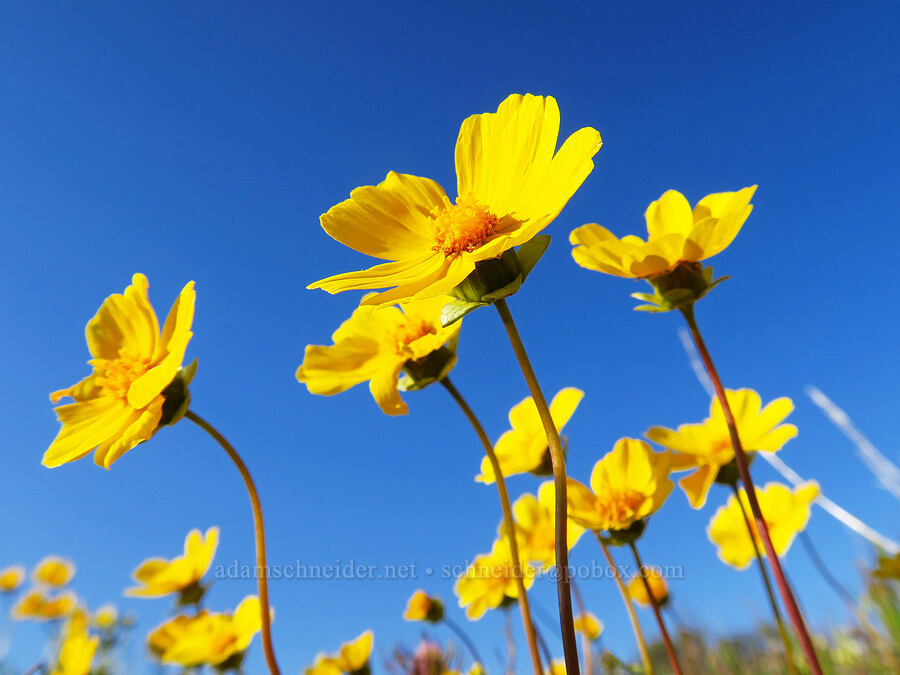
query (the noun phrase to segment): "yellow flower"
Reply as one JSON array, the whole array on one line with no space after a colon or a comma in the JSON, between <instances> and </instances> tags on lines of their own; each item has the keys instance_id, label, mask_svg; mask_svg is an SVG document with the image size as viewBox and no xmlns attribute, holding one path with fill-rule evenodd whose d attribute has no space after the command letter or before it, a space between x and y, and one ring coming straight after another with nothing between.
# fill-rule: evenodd
<instances>
[{"instance_id":1,"label":"yellow flower","mask_svg":"<svg viewBox=\"0 0 900 675\"><path fill-rule=\"evenodd\" d=\"M514 566L511 559L508 539L504 537L495 541L490 553L477 556L467 569L463 576L458 579L453 589L459 599L459 607L466 607L466 615L471 620L477 620L489 609L497 608L508 599L518 599L518 590ZM526 590L534 583L535 570L526 562L522 561L523 568L521 572Z\"/></svg>"},{"instance_id":2,"label":"yellow flower","mask_svg":"<svg viewBox=\"0 0 900 675\"><path fill-rule=\"evenodd\" d=\"M443 603L436 597L430 596L422 590L416 590L409 599L403 617L406 621L422 621L436 623L442 620L444 614Z\"/></svg>"},{"instance_id":3,"label":"yellow flower","mask_svg":"<svg viewBox=\"0 0 900 675\"><path fill-rule=\"evenodd\" d=\"M546 671L548 675L566 675L567 672L565 662L561 660L553 660L550 665L550 666Z\"/></svg>"},{"instance_id":4,"label":"yellow flower","mask_svg":"<svg viewBox=\"0 0 900 675\"><path fill-rule=\"evenodd\" d=\"M51 468L76 460L96 449L94 458L98 465L108 468L127 451L152 437L163 419L164 391L178 374L191 333L195 296L192 282L187 284L174 304L161 333L156 315L147 297L148 281L143 274L135 274L131 284L122 295L115 294L107 298L93 319L87 324L86 333L93 373L74 386L53 393L50 400L55 403L67 396L74 399L74 403L58 406L55 411L63 427L44 455L43 464Z\"/></svg>"},{"instance_id":5,"label":"yellow flower","mask_svg":"<svg viewBox=\"0 0 900 675\"><path fill-rule=\"evenodd\" d=\"M53 587L62 587L69 583L75 574L75 567L74 563L66 559L56 556L48 556L40 561L33 572L32 577L35 583Z\"/></svg>"},{"instance_id":6,"label":"yellow flower","mask_svg":"<svg viewBox=\"0 0 900 675\"><path fill-rule=\"evenodd\" d=\"M333 655L318 654L313 666L304 669L304 675L340 675L340 673L348 673L367 672L373 646L374 636L371 630L367 630L353 640L342 645L338 653Z\"/></svg>"},{"instance_id":7,"label":"yellow flower","mask_svg":"<svg viewBox=\"0 0 900 675\"><path fill-rule=\"evenodd\" d=\"M112 629L116 624L118 620L118 610L114 605L108 604L102 606L95 611L93 617L93 624L97 627L104 630Z\"/></svg>"},{"instance_id":8,"label":"yellow flower","mask_svg":"<svg viewBox=\"0 0 900 675\"><path fill-rule=\"evenodd\" d=\"M512 428L501 435L494 448L504 476L508 476L528 472L541 471L547 466L543 474L550 474L547 438L536 406L532 398L528 397L513 407L509 413L509 421ZM561 432L577 408L584 395L583 391L570 387L561 390L556 394L550 404L550 412L557 430ZM495 476L489 460L485 456L481 463L481 473L474 480L487 484L495 483Z\"/></svg>"},{"instance_id":9,"label":"yellow flower","mask_svg":"<svg viewBox=\"0 0 900 675\"><path fill-rule=\"evenodd\" d=\"M76 609L78 601L77 597L72 591L67 591L54 596L45 596L42 591L35 589L30 591L20 599L13 609L13 615L15 619L20 620L30 619L40 621L46 621L60 619L66 617Z\"/></svg>"},{"instance_id":10,"label":"yellow flower","mask_svg":"<svg viewBox=\"0 0 900 675\"><path fill-rule=\"evenodd\" d=\"M627 529L659 509L673 488L669 473L670 457L668 453L654 453L648 444L638 439L624 438L618 441L612 450L596 463L593 469L590 482L592 490L572 478L568 478L568 512L571 519L589 529L596 531L619 531Z\"/></svg>"},{"instance_id":11,"label":"yellow flower","mask_svg":"<svg viewBox=\"0 0 900 675\"><path fill-rule=\"evenodd\" d=\"M25 570L23 566L16 565L0 570L0 593L10 593L18 589L24 581L25 575Z\"/></svg>"},{"instance_id":12,"label":"yellow flower","mask_svg":"<svg viewBox=\"0 0 900 675\"><path fill-rule=\"evenodd\" d=\"M512 506L521 558L526 559L538 564L541 571L556 565L555 538L555 490L553 481L546 481L540 485L537 496L526 494L519 498ZM584 531L582 526L569 519L567 523L567 539L569 551L575 546ZM499 528L501 537L505 532L502 522Z\"/></svg>"},{"instance_id":13,"label":"yellow flower","mask_svg":"<svg viewBox=\"0 0 900 675\"><path fill-rule=\"evenodd\" d=\"M593 614L589 612L574 617L574 629L583 634L590 640L596 640L601 634L604 628L603 623Z\"/></svg>"},{"instance_id":14,"label":"yellow flower","mask_svg":"<svg viewBox=\"0 0 900 675\"><path fill-rule=\"evenodd\" d=\"M219 532L218 527L210 527L203 536L198 529L191 530L185 539L183 555L169 560L161 558L152 558L144 561L133 573L133 578L141 585L127 589L125 594L134 597L159 597L182 591L198 584L210 567L218 544Z\"/></svg>"},{"instance_id":15,"label":"yellow flower","mask_svg":"<svg viewBox=\"0 0 900 675\"><path fill-rule=\"evenodd\" d=\"M571 231L570 241L575 247L572 252L576 262L584 268L622 277L643 279L656 277L672 271L682 262L695 263L709 258L721 252L733 241L752 210L750 202L757 186L751 186L738 191L712 194L703 198L692 210L688 201L681 193L670 189L656 201L652 202L645 213L648 235L647 242L636 236L629 235L619 239L608 230L596 224L588 224Z\"/></svg>"},{"instance_id":16,"label":"yellow flower","mask_svg":"<svg viewBox=\"0 0 900 675\"><path fill-rule=\"evenodd\" d=\"M175 664L190 667L221 664L229 658L246 650L253 638L261 630L261 609L257 596L247 596L232 614L212 613L204 610L194 616L179 615L154 629L148 637L148 648L162 663Z\"/></svg>"},{"instance_id":17,"label":"yellow flower","mask_svg":"<svg viewBox=\"0 0 900 675\"><path fill-rule=\"evenodd\" d=\"M735 458L729 432L718 398L714 398L710 407L710 416L701 423L680 425L677 431L662 427L651 428L646 434L649 439L673 451L672 471L696 468L694 472L678 481L692 505L697 510L705 504L710 487L716 479L721 467L728 465ZM751 389L735 390L726 390L726 396L733 413L741 442L746 452L761 451L776 452L789 440L797 435L797 428L791 424L781 424L794 408L791 399L784 397L776 399L763 408L759 394Z\"/></svg>"},{"instance_id":18,"label":"yellow flower","mask_svg":"<svg viewBox=\"0 0 900 675\"><path fill-rule=\"evenodd\" d=\"M312 666L310 666L304 669L304 675L341 675L342 672L335 659L327 654L318 654Z\"/></svg>"},{"instance_id":19,"label":"yellow flower","mask_svg":"<svg viewBox=\"0 0 900 675\"><path fill-rule=\"evenodd\" d=\"M58 659L58 666L52 671L52 675L89 675L94 656L99 644L99 637L92 637L88 634L86 617L82 611L77 611L69 619L64 631Z\"/></svg>"},{"instance_id":20,"label":"yellow flower","mask_svg":"<svg viewBox=\"0 0 900 675\"><path fill-rule=\"evenodd\" d=\"M772 542L777 554L782 557L789 549L796 535L805 529L810 516L810 505L819 493L819 485L811 480L793 490L785 485L773 482L756 491L761 511L768 527ZM711 541L717 545L719 558L727 564L738 569L745 569L755 557L753 546L737 499L732 495L725 506L719 508L709 523L707 533ZM761 552L763 546L751 514L745 491L740 490L741 501L750 521L756 543Z\"/></svg>"},{"instance_id":21,"label":"yellow flower","mask_svg":"<svg viewBox=\"0 0 900 675\"><path fill-rule=\"evenodd\" d=\"M306 349L304 360L296 374L298 380L306 384L311 394L334 395L368 380L373 397L384 412L390 415L408 414L408 407L398 393L398 376L407 364L426 358L456 338L460 328L459 323L443 329L440 318L441 307L452 298L440 296L431 299L405 304L400 308L389 306L379 307L361 306L333 333L331 346L308 345ZM451 354L439 379L451 369L455 362L455 356Z\"/></svg>"},{"instance_id":22,"label":"yellow flower","mask_svg":"<svg viewBox=\"0 0 900 675\"><path fill-rule=\"evenodd\" d=\"M645 567L645 573L647 582L650 587L658 606L664 606L668 600L668 588L666 582L661 573L658 569L650 567ZM636 576L628 583L628 592L632 599L641 606L647 607L651 606L650 598L647 592L643 581L640 576Z\"/></svg>"},{"instance_id":23,"label":"yellow flower","mask_svg":"<svg viewBox=\"0 0 900 675\"><path fill-rule=\"evenodd\" d=\"M309 285L333 293L355 289L391 289L364 300L368 304L388 304L446 294L473 271L477 262L499 257L505 251L528 241L556 217L593 168L592 158L602 144L599 133L589 126L573 133L554 155L559 133L559 109L553 97L513 94L501 103L496 113L475 114L463 122L456 145L456 159L458 198L453 204L439 184L426 178L391 172L381 184L354 189L349 199L336 205L321 217L321 225L332 238L355 250L389 262L362 271L336 275Z\"/></svg>"}]
</instances>

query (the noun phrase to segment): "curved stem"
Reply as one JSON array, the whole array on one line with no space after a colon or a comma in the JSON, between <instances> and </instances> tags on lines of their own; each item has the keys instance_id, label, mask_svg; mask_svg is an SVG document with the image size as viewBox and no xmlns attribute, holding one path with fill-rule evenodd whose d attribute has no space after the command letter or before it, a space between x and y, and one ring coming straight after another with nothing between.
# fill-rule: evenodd
<instances>
[{"instance_id":1,"label":"curved stem","mask_svg":"<svg viewBox=\"0 0 900 675\"><path fill-rule=\"evenodd\" d=\"M748 532L757 561L761 576L774 616L779 634L784 646L788 668L792 675L797 675L798 672L794 663L792 646L783 621L766 568L764 560L758 547L752 526L743 504L736 484L732 484L732 488Z\"/></svg>"},{"instance_id":2,"label":"curved stem","mask_svg":"<svg viewBox=\"0 0 900 675\"><path fill-rule=\"evenodd\" d=\"M455 633L459 639L463 642L475 661L484 667L484 662L481 658L474 644L465 632L454 622L445 616L443 621L451 631Z\"/></svg>"},{"instance_id":3,"label":"curved stem","mask_svg":"<svg viewBox=\"0 0 900 675\"><path fill-rule=\"evenodd\" d=\"M480 440L494 472L503 514L504 528L507 533L518 594L518 601L535 675L542 675L542 666L538 646L536 631L532 618L523 576L524 570L520 560L514 520L508 493L499 461L494 451L493 445L476 415L452 382L449 377L443 377L441 383L458 405L469 421Z\"/></svg>"},{"instance_id":4,"label":"curved stem","mask_svg":"<svg viewBox=\"0 0 900 675\"><path fill-rule=\"evenodd\" d=\"M682 671L677 656L674 646L671 640L663 618L660 611L659 605L653 593L646 576L646 572L636 546L634 542L630 542L630 547L637 565L639 574L651 606L656 618L665 647L668 659L675 675L682 675Z\"/></svg>"},{"instance_id":5,"label":"curved stem","mask_svg":"<svg viewBox=\"0 0 900 675\"><path fill-rule=\"evenodd\" d=\"M592 675L593 667L593 657L591 640L587 633L582 633L582 647L583 675ZM576 582L572 579L571 586L580 615L585 616L587 615L586 607Z\"/></svg>"},{"instance_id":6,"label":"curved stem","mask_svg":"<svg viewBox=\"0 0 900 675\"><path fill-rule=\"evenodd\" d=\"M561 632L567 675L580 675L576 638L574 628L568 559L567 522L567 491L565 459L558 431L553 420L545 397L541 389L505 299L500 299L494 304L507 332L510 342L539 414L547 438L552 465L555 489L555 540L557 589Z\"/></svg>"},{"instance_id":7,"label":"curved stem","mask_svg":"<svg viewBox=\"0 0 900 675\"><path fill-rule=\"evenodd\" d=\"M248 469L239 454L218 430L194 412L189 409L184 415L200 427L216 440L229 456L239 471L244 482L251 502L255 532L258 587L261 612L261 640L266 661L271 675L280 675L280 671L275 655L271 635L271 613L269 607L265 534L262 509L257 490Z\"/></svg>"},{"instance_id":8,"label":"curved stem","mask_svg":"<svg viewBox=\"0 0 900 675\"><path fill-rule=\"evenodd\" d=\"M722 383L695 320L693 304L681 309L689 328L696 346L719 400L729 432L735 456L735 461L746 492L751 511L782 599L813 675L822 675L822 671L811 639L799 608L782 569L779 558L773 546L767 524L763 517L749 470L749 464L739 436L737 427Z\"/></svg>"},{"instance_id":9,"label":"curved stem","mask_svg":"<svg viewBox=\"0 0 900 675\"><path fill-rule=\"evenodd\" d=\"M618 568L606 544L598 534L597 539L607 561L609 568L612 570L614 579L627 611L643 665L645 675L653 675L654 671L642 630L630 595L624 583L619 574Z\"/></svg>"}]
</instances>

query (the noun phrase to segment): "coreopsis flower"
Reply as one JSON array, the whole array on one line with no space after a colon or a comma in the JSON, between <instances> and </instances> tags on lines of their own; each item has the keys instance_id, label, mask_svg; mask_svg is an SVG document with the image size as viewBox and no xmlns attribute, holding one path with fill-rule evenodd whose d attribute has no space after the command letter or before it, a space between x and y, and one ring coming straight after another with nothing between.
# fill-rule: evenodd
<instances>
[{"instance_id":1,"label":"coreopsis flower","mask_svg":"<svg viewBox=\"0 0 900 675\"><path fill-rule=\"evenodd\" d=\"M148 282L144 275L137 273L122 295L114 294L107 298L97 313L87 324L86 333L93 373L74 386L52 393L50 398L55 404L64 397L71 397L75 402L58 406L55 413L63 426L43 457L43 465L53 467L76 460L95 450L94 460L98 465L108 468L127 451L152 437L162 424L174 421L183 411L180 406L187 403L184 395L172 399L168 408L166 391L179 374L187 345L190 339L195 297L192 281L186 285L175 302L161 331L153 308L147 296Z\"/></svg>"},{"instance_id":2,"label":"coreopsis flower","mask_svg":"<svg viewBox=\"0 0 900 675\"><path fill-rule=\"evenodd\" d=\"M518 586L516 580L516 571L510 555L509 539L505 537L495 540L490 553L477 556L453 587L459 601L459 606L465 608L467 617L471 620L478 620L489 609L497 608L507 601L518 598ZM533 584L536 571L527 562L522 561L523 569L519 571L522 576L525 588L529 588Z\"/></svg>"},{"instance_id":3,"label":"coreopsis flower","mask_svg":"<svg viewBox=\"0 0 900 675\"><path fill-rule=\"evenodd\" d=\"M510 430L503 433L495 445L494 449L504 477L533 471L543 476L552 473L547 439L537 407L531 397L527 397L511 409L509 413ZM585 393L577 388L569 387L561 390L554 396L549 406L551 415L558 432L561 432L574 413ZM487 484L493 483L496 479L490 462L486 456L481 463L481 472L474 480Z\"/></svg>"},{"instance_id":4,"label":"coreopsis flower","mask_svg":"<svg viewBox=\"0 0 900 675\"><path fill-rule=\"evenodd\" d=\"M161 558L151 558L143 561L133 573L133 577L140 585L126 590L125 595L135 597L160 597L173 593L181 593L191 589L196 589L211 565L218 545L219 531L218 527L210 527L204 535L197 529L190 531L185 539L183 555L168 560Z\"/></svg>"},{"instance_id":5,"label":"coreopsis flower","mask_svg":"<svg viewBox=\"0 0 900 675\"><path fill-rule=\"evenodd\" d=\"M205 665L217 666L243 653L249 646L253 638L261 630L261 609L257 596L247 596L232 613L211 613L204 610L193 616L179 615L160 625L149 634L147 641L151 653L162 663L179 665L190 668Z\"/></svg>"},{"instance_id":6,"label":"coreopsis flower","mask_svg":"<svg viewBox=\"0 0 900 675\"><path fill-rule=\"evenodd\" d=\"M440 296L412 302L397 307L391 306L374 307L362 305L333 333L331 346L310 345L306 347L304 359L296 374L298 380L306 384L311 394L334 395L368 380L371 393L384 413L391 415L408 414L408 405L401 399L398 389L398 378L404 369L416 377L435 361L437 367L427 374L434 381L442 379L456 363L455 349L443 347L456 341L460 326L441 327L441 307L451 298ZM406 388L415 388L430 383L428 379L420 379Z\"/></svg>"},{"instance_id":7,"label":"coreopsis flower","mask_svg":"<svg viewBox=\"0 0 900 675\"><path fill-rule=\"evenodd\" d=\"M804 530L810 517L810 505L820 492L817 482L811 481L791 490L788 486L773 482L756 491L760 508L767 525L775 551L780 556L785 555L797 534ZM755 557L755 551L739 503L733 494L725 505L719 508L711 520L707 529L708 538L717 546L719 558L727 564L738 569L745 569ZM739 494L744 511L748 516L756 545L761 551L763 546L750 512L746 492L742 489Z\"/></svg>"},{"instance_id":8,"label":"coreopsis flower","mask_svg":"<svg viewBox=\"0 0 900 675\"><path fill-rule=\"evenodd\" d=\"M341 673L356 674L368 673L370 669L369 664L374 641L373 631L367 630L353 640L343 644L337 653L332 655L324 654L317 655L314 664L304 670L304 675L340 675Z\"/></svg>"},{"instance_id":9,"label":"coreopsis flower","mask_svg":"<svg viewBox=\"0 0 900 675\"><path fill-rule=\"evenodd\" d=\"M566 675L567 671L566 666L564 661L560 660L553 660L547 670L547 675Z\"/></svg>"},{"instance_id":10,"label":"coreopsis flower","mask_svg":"<svg viewBox=\"0 0 900 675\"><path fill-rule=\"evenodd\" d=\"M38 563L32 574L32 579L37 584L52 587L62 587L68 584L74 576L75 572L75 566L72 561L56 556L47 556Z\"/></svg>"},{"instance_id":11,"label":"coreopsis flower","mask_svg":"<svg viewBox=\"0 0 900 675\"><path fill-rule=\"evenodd\" d=\"M78 598L73 592L67 591L54 596L45 595L40 589L33 589L23 596L13 608L12 612L14 619L23 620L49 621L64 618L71 614L76 608L78 604Z\"/></svg>"},{"instance_id":12,"label":"coreopsis flower","mask_svg":"<svg viewBox=\"0 0 900 675\"><path fill-rule=\"evenodd\" d=\"M553 481L546 481L539 486L537 496L526 494L519 498L513 505L516 535L521 557L539 565L539 570L546 570L556 564L555 540L555 513L556 495ZM584 528L569 518L567 522L567 540L569 551L573 548L584 532ZM501 536L505 534L505 525L501 522L499 532Z\"/></svg>"},{"instance_id":13,"label":"coreopsis flower","mask_svg":"<svg viewBox=\"0 0 900 675\"><path fill-rule=\"evenodd\" d=\"M93 625L102 630L109 630L115 627L118 621L118 610L114 605L108 604L102 606L95 611L92 618Z\"/></svg>"},{"instance_id":14,"label":"coreopsis flower","mask_svg":"<svg viewBox=\"0 0 900 675\"><path fill-rule=\"evenodd\" d=\"M653 598L658 606L663 607L668 601L668 586L659 569L651 567L644 567L644 573L647 582L653 594ZM648 607L652 605L644 583L640 576L634 576L627 586L630 597L641 606Z\"/></svg>"},{"instance_id":15,"label":"coreopsis flower","mask_svg":"<svg viewBox=\"0 0 900 675\"><path fill-rule=\"evenodd\" d=\"M574 630L584 635L591 641L598 639L603 631L604 625L594 614L588 612L577 615L574 619Z\"/></svg>"},{"instance_id":16,"label":"coreopsis flower","mask_svg":"<svg viewBox=\"0 0 900 675\"><path fill-rule=\"evenodd\" d=\"M735 457L728 428L723 414L721 404L716 396L710 404L710 416L700 423L680 425L676 431L661 426L652 428L645 435L651 440L673 451L672 470L676 472L688 469L697 469L679 481L693 508L698 509L705 504L710 487L718 477L721 482L732 483L738 478L736 472L730 471L725 475L720 475L720 470L731 465ZM763 408L760 394L750 389L726 390L726 396L732 411L743 448L748 453L758 451L777 452L789 440L798 434L795 425L782 423L794 408L792 400L784 397L773 400Z\"/></svg>"},{"instance_id":17,"label":"coreopsis flower","mask_svg":"<svg viewBox=\"0 0 900 675\"><path fill-rule=\"evenodd\" d=\"M463 122L456 145L457 198L454 204L439 184L427 178L390 172L381 184L353 189L349 199L336 205L321 217L322 228L334 239L355 250L389 262L362 271L336 275L309 285L332 293L356 289L391 289L365 299L366 304L389 304L447 294L474 271L478 262L500 257L507 250L529 241L556 217L593 168L592 158L602 144L598 131L587 126L572 134L555 153L559 130L559 111L555 98L513 94L500 104L496 113L475 114Z\"/></svg>"},{"instance_id":18,"label":"coreopsis flower","mask_svg":"<svg viewBox=\"0 0 900 675\"><path fill-rule=\"evenodd\" d=\"M0 593L11 593L19 589L23 583L26 575L25 568L19 565L14 565L0 570Z\"/></svg>"},{"instance_id":19,"label":"coreopsis flower","mask_svg":"<svg viewBox=\"0 0 900 675\"><path fill-rule=\"evenodd\" d=\"M63 633L63 638L60 648L57 666L51 671L51 675L89 675L93 659L100 642L99 637L89 635L86 616L83 611L76 611L68 620Z\"/></svg>"},{"instance_id":20,"label":"coreopsis flower","mask_svg":"<svg viewBox=\"0 0 900 675\"><path fill-rule=\"evenodd\" d=\"M416 590L409 599L403 617L406 621L422 621L432 623L440 622L443 618L444 614L444 610L443 605L439 598L430 596L423 590Z\"/></svg>"},{"instance_id":21,"label":"coreopsis flower","mask_svg":"<svg viewBox=\"0 0 900 675\"><path fill-rule=\"evenodd\" d=\"M615 444L614 449L595 464L590 479L591 489L572 478L568 478L568 508L569 518L595 532L622 532L635 526L660 508L674 487L668 476L670 468L670 457L668 453L654 453L647 443L638 439L622 438Z\"/></svg>"}]
</instances>

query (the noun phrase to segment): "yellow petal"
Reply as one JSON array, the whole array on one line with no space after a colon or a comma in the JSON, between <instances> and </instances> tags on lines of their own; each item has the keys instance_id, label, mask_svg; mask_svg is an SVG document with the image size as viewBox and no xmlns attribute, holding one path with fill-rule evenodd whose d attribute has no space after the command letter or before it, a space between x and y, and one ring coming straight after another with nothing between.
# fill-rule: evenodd
<instances>
[{"instance_id":1,"label":"yellow petal","mask_svg":"<svg viewBox=\"0 0 900 675\"><path fill-rule=\"evenodd\" d=\"M668 190L657 200L651 203L645 213L648 232L648 241L652 241L665 235L672 234L680 235L682 240L689 234L693 225L693 218L690 204L682 194L674 190Z\"/></svg>"}]
</instances>

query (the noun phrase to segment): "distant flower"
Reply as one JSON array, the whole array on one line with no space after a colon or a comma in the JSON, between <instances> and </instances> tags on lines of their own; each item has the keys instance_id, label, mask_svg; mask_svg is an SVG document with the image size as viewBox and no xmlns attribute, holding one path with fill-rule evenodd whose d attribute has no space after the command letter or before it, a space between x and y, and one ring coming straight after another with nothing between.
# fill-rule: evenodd
<instances>
[{"instance_id":1,"label":"distant flower","mask_svg":"<svg viewBox=\"0 0 900 675\"><path fill-rule=\"evenodd\" d=\"M593 614L589 612L578 615L574 618L574 629L578 632L584 635L591 641L596 640L602 633L604 628L603 623Z\"/></svg>"},{"instance_id":2,"label":"distant flower","mask_svg":"<svg viewBox=\"0 0 900 675\"><path fill-rule=\"evenodd\" d=\"M660 427L651 428L645 436L674 452L672 470L697 469L689 475L678 482L694 508L700 508L705 504L710 487L719 475L719 470L734 461L734 453L728 427L718 398L714 398L710 407L710 416L700 423L680 425L677 430ZM794 408L791 399L784 397L775 399L763 408L759 394L751 389L726 390L726 395L734 416L740 439L745 452L759 451L776 452L789 440L798 434L795 425L782 423Z\"/></svg>"},{"instance_id":3,"label":"distant flower","mask_svg":"<svg viewBox=\"0 0 900 675\"><path fill-rule=\"evenodd\" d=\"M99 644L99 637L91 637L88 632L87 625L87 619L83 611L77 610L69 619L64 629L59 653L57 666L51 671L51 675L89 675L95 653Z\"/></svg>"},{"instance_id":4,"label":"distant flower","mask_svg":"<svg viewBox=\"0 0 900 675\"><path fill-rule=\"evenodd\" d=\"M22 597L12 610L13 617L18 620L50 621L67 617L76 609L78 602L77 596L72 591L67 591L54 596L45 595L41 590L33 589Z\"/></svg>"},{"instance_id":5,"label":"distant flower","mask_svg":"<svg viewBox=\"0 0 900 675\"><path fill-rule=\"evenodd\" d=\"M560 660L553 660L550 665L550 666L546 671L548 675L566 675L567 671L566 666L564 661Z\"/></svg>"},{"instance_id":6,"label":"distant flower","mask_svg":"<svg viewBox=\"0 0 900 675\"><path fill-rule=\"evenodd\" d=\"M560 123L557 102L551 97L511 94L494 113L473 115L463 122L456 145L458 198L453 204L439 184L426 178L391 172L381 184L354 189L349 199L336 205L320 218L323 229L332 237L352 249L389 262L362 271L336 275L311 284L309 288L321 288L330 293L356 289L392 289L366 299L366 304L388 304L446 294L474 271L477 262L499 257L504 251L529 241L556 217L593 168L592 158L602 144L598 131L588 127L573 133L555 153Z\"/></svg>"},{"instance_id":7,"label":"distant flower","mask_svg":"<svg viewBox=\"0 0 900 675\"><path fill-rule=\"evenodd\" d=\"M48 556L41 560L37 565L32 574L33 581L37 584L53 587L61 587L67 585L71 580L75 573L75 564L69 560L56 556Z\"/></svg>"},{"instance_id":8,"label":"distant flower","mask_svg":"<svg viewBox=\"0 0 900 675\"><path fill-rule=\"evenodd\" d=\"M23 583L26 575L25 568L19 565L16 565L0 570L0 593L10 593L17 590Z\"/></svg>"},{"instance_id":9,"label":"distant flower","mask_svg":"<svg viewBox=\"0 0 900 675\"><path fill-rule=\"evenodd\" d=\"M892 556L885 554L878 555L877 560L877 564L872 572L875 577L885 579L891 579L900 581L900 553Z\"/></svg>"},{"instance_id":10,"label":"distant flower","mask_svg":"<svg viewBox=\"0 0 900 675\"><path fill-rule=\"evenodd\" d=\"M102 606L95 611L92 618L93 625L103 630L109 630L115 627L118 620L118 610L114 605L108 604Z\"/></svg>"},{"instance_id":11,"label":"distant flower","mask_svg":"<svg viewBox=\"0 0 900 675\"><path fill-rule=\"evenodd\" d=\"M520 551L520 557L538 564L542 571L556 565L555 538L555 492L553 480L540 484L537 496L526 494L515 501L513 508L517 541ZM573 548L584 532L584 528L570 519L567 522L567 540L569 551ZM500 533L504 535L504 527L501 522Z\"/></svg>"},{"instance_id":12,"label":"distant flower","mask_svg":"<svg viewBox=\"0 0 900 675\"><path fill-rule=\"evenodd\" d=\"M494 448L504 476L508 476L529 472L537 472L544 475L551 473L547 437L542 424L537 407L531 397L527 397L509 411L509 421L512 428L501 435ZM583 391L571 387L560 390L554 397L549 407L557 431L561 431L571 418L584 395ZM488 484L495 482L495 476L489 460L485 456L481 463L481 474L476 477L476 481Z\"/></svg>"},{"instance_id":13,"label":"distant flower","mask_svg":"<svg viewBox=\"0 0 900 675\"><path fill-rule=\"evenodd\" d=\"M134 597L160 597L173 593L179 593L198 585L211 565L218 545L219 531L218 527L210 527L203 536L198 529L191 530L185 539L183 555L169 560L161 558L151 558L144 561L133 573L133 578L141 585L127 589L125 594Z\"/></svg>"},{"instance_id":14,"label":"distant flower","mask_svg":"<svg viewBox=\"0 0 900 675\"><path fill-rule=\"evenodd\" d=\"M644 572L648 586L649 585L658 606L664 606L668 600L668 587L664 578L658 569L651 567L645 567ZM641 606L647 607L651 606L650 598L647 592L644 582L640 576L636 576L628 583L628 592L632 599Z\"/></svg>"},{"instance_id":15,"label":"distant flower","mask_svg":"<svg viewBox=\"0 0 900 675\"><path fill-rule=\"evenodd\" d=\"M86 333L94 373L72 387L54 392L50 398L55 403L67 395L76 402L56 407L56 414L63 427L44 455L43 464L51 468L76 460L96 449L94 458L98 465L108 468L127 451L152 437L163 419L164 392L178 374L191 333L195 294L192 281L187 284L176 301L161 332L156 315L147 297L148 281L143 274L135 274L131 284L123 294L108 297L94 318L87 324Z\"/></svg>"},{"instance_id":16,"label":"distant flower","mask_svg":"<svg viewBox=\"0 0 900 675\"><path fill-rule=\"evenodd\" d=\"M245 651L261 628L261 611L258 597L248 596L238 605L233 614L213 613L204 610L193 616L179 615L157 627L148 635L148 648L161 663L175 664L190 668L206 665L216 666Z\"/></svg>"},{"instance_id":17,"label":"distant flower","mask_svg":"<svg viewBox=\"0 0 900 675\"><path fill-rule=\"evenodd\" d=\"M813 480L792 490L785 485L773 482L756 491L761 511L766 522L776 553L781 557L788 551L796 535L804 530L810 517L810 505L819 493L819 486ZM738 569L745 569L755 557L754 549L737 499L732 495L725 506L719 508L711 520L707 529L708 538L718 547L719 558L727 564ZM752 518L745 490L740 490L741 501L750 521L757 547L761 550L763 545Z\"/></svg>"},{"instance_id":18,"label":"distant flower","mask_svg":"<svg viewBox=\"0 0 900 675\"><path fill-rule=\"evenodd\" d=\"M477 556L453 587L459 601L459 607L466 607L466 615L471 620L477 620L489 609L500 607L504 603L518 598L518 588L516 580L516 571L511 557L508 539L504 537L495 541L490 553ZM535 570L523 562L523 569L518 571L522 575L525 588L529 588L534 582Z\"/></svg>"},{"instance_id":19,"label":"distant flower","mask_svg":"<svg viewBox=\"0 0 900 675\"><path fill-rule=\"evenodd\" d=\"M332 655L322 654L317 655L315 663L304 670L304 675L332 675L364 673L370 671L369 662L373 646L374 638L372 631L365 631L353 640L343 644L337 653Z\"/></svg>"},{"instance_id":20,"label":"distant flower","mask_svg":"<svg viewBox=\"0 0 900 675\"><path fill-rule=\"evenodd\" d=\"M416 590L409 599L403 618L408 621L420 621L436 623L442 620L444 615L444 610L443 605L437 597L430 596L422 590Z\"/></svg>"},{"instance_id":21,"label":"distant flower","mask_svg":"<svg viewBox=\"0 0 900 675\"><path fill-rule=\"evenodd\" d=\"M660 508L674 486L668 476L670 460L668 453L654 453L648 444L638 439L624 438L618 441L613 450L596 463L591 475L591 490L573 478L568 479L569 517L586 528L599 532L626 530L653 513Z\"/></svg>"},{"instance_id":22,"label":"distant flower","mask_svg":"<svg viewBox=\"0 0 900 675\"><path fill-rule=\"evenodd\" d=\"M443 329L440 318L441 308L450 298L440 296L421 301L413 302L396 307L391 306L373 307L362 305L333 333L331 346L310 345L306 347L304 361L296 373L297 379L306 384L311 393L325 395L340 393L362 382L369 381L370 391L383 412L390 415L408 414L408 406L400 397L398 390L398 378L405 367L427 358L455 339L460 329L459 323ZM438 380L451 369L456 361L451 349L441 364L445 370L434 375Z\"/></svg>"}]
</instances>

